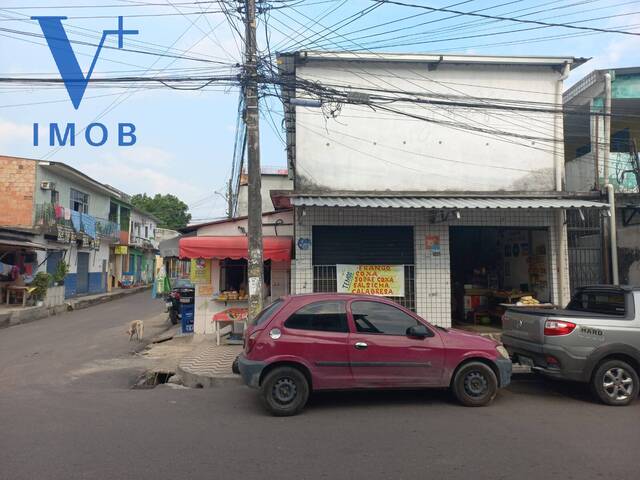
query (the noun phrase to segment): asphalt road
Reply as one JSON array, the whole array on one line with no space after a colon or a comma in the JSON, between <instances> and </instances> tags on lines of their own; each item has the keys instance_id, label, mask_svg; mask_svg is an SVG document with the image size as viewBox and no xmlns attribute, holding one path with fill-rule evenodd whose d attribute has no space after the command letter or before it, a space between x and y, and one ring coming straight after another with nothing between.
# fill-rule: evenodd
<instances>
[{"instance_id":1,"label":"asphalt road","mask_svg":"<svg viewBox=\"0 0 640 480\"><path fill-rule=\"evenodd\" d=\"M466 479L535 478L554 479L637 478L639 469L640 427L640 401L627 408L611 408L594 403L585 387L546 381L530 376L521 376L488 407L474 409L457 406L445 391L330 393L315 396L302 416L278 419L265 415L254 391L241 387L192 390L161 387L151 390L132 390L128 388L140 372L126 365L133 348L124 332L129 320L157 318L163 305L141 294L39 322L0 330L0 480L9 479L297 479Z\"/></svg>"}]
</instances>

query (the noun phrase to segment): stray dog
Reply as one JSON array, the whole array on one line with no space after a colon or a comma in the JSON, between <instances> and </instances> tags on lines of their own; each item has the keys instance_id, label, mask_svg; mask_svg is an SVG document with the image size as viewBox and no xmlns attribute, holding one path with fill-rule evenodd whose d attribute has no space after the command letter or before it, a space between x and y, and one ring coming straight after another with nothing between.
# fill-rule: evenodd
<instances>
[{"instance_id":1,"label":"stray dog","mask_svg":"<svg viewBox=\"0 0 640 480\"><path fill-rule=\"evenodd\" d=\"M129 341L131 341L135 335L137 341L142 341L143 336L144 332L144 324L142 320L135 320L130 323L129 328L126 333L129 334Z\"/></svg>"}]
</instances>

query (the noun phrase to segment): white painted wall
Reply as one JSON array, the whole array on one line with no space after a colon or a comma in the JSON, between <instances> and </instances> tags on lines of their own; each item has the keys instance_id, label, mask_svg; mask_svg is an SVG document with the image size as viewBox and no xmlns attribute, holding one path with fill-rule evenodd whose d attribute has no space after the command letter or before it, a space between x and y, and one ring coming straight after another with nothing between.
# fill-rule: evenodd
<instances>
[{"instance_id":1,"label":"white painted wall","mask_svg":"<svg viewBox=\"0 0 640 480\"><path fill-rule=\"evenodd\" d=\"M391 108L430 119L425 121L379 110L375 111L368 106L343 104L336 118L326 118L321 108L296 107L296 189L311 191L325 190L384 191L554 191L554 158L552 141L529 140L471 131L433 122L452 122L473 127L554 139L554 116L560 123L560 139L562 139L562 118L560 114L521 112L399 103L392 103ZM472 101L469 96L553 103L560 74L550 67L530 66L443 64L433 71L428 71L425 64L325 61L311 61L297 68L297 77L334 85L431 93L435 95L460 96L455 100ZM563 158L563 146L560 142L558 154Z\"/></svg>"},{"instance_id":2,"label":"white painted wall","mask_svg":"<svg viewBox=\"0 0 640 480\"><path fill-rule=\"evenodd\" d=\"M293 181L289 179L287 175L273 174L266 174L262 173L261 179L262 213L275 211L270 195L271 190L293 190ZM240 186L237 203L238 202L236 215L241 217L248 215L248 186L245 184Z\"/></svg>"},{"instance_id":3,"label":"white painted wall","mask_svg":"<svg viewBox=\"0 0 640 480\"><path fill-rule=\"evenodd\" d=\"M286 211L263 216L263 235L268 236L293 236L293 211ZM232 221L217 223L200 227L197 231L197 236L244 236L242 229L246 232L248 227L248 220L245 218ZM266 225L277 222L281 222L280 226Z\"/></svg>"}]
</instances>

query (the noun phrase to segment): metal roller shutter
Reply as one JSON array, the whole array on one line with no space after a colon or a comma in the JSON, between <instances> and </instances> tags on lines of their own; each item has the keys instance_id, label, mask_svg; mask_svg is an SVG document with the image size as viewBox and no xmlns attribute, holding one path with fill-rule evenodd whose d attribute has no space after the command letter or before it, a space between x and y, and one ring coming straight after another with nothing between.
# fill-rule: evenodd
<instances>
[{"instance_id":1,"label":"metal roller shutter","mask_svg":"<svg viewBox=\"0 0 640 480\"><path fill-rule=\"evenodd\" d=\"M399 264L410 265L414 264L414 236L412 227L398 226L313 226L313 265L355 264Z\"/></svg>"}]
</instances>

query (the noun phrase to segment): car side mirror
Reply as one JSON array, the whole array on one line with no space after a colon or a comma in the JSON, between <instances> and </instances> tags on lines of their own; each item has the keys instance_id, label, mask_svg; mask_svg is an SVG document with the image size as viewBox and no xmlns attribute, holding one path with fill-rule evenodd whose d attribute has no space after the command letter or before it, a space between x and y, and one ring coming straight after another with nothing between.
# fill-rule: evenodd
<instances>
[{"instance_id":1,"label":"car side mirror","mask_svg":"<svg viewBox=\"0 0 640 480\"><path fill-rule=\"evenodd\" d=\"M424 338L428 337L432 335L428 328L426 326L419 324L421 325L417 325L409 327L406 332L407 336L417 338Z\"/></svg>"}]
</instances>

